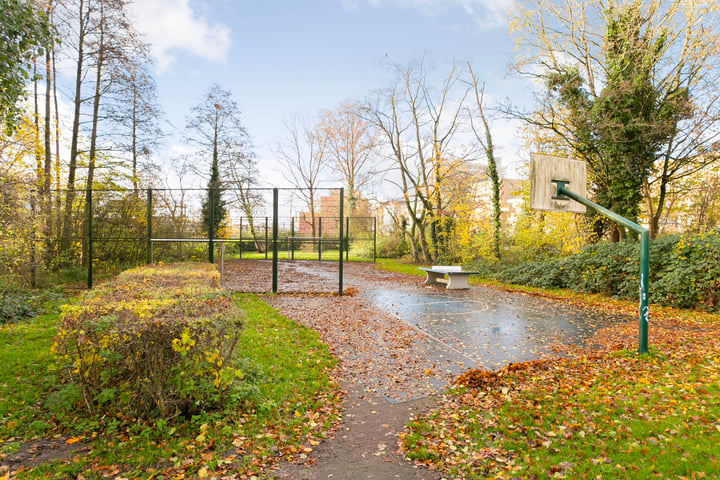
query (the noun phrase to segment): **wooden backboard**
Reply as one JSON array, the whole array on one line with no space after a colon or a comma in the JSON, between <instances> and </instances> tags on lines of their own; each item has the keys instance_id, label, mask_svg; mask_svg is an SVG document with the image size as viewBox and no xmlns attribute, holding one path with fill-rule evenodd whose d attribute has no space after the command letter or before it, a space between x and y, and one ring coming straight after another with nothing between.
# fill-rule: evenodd
<instances>
[{"instance_id":1,"label":"wooden backboard","mask_svg":"<svg viewBox=\"0 0 720 480\"><path fill-rule=\"evenodd\" d=\"M530 174L531 188L530 209L535 210L562 212L585 213L587 207L570 199L560 199L556 198L557 187L553 180L567 182L565 188L583 197L587 197L586 186L587 179L585 162L567 158L531 153L531 170Z\"/></svg>"}]
</instances>

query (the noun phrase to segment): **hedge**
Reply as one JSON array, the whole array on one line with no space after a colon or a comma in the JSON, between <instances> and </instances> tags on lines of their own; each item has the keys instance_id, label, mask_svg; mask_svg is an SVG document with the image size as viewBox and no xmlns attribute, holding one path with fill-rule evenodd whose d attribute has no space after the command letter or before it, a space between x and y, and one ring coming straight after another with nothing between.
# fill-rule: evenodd
<instances>
[{"instance_id":1,"label":"hedge","mask_svg":"<svg viewBox=\"0 0 720 480\"><path fill-rule=\"evenodd\" d=\"M531 262L509 267L499 267L496 273L496 279L507 283L527 285L542 288L565 288L583 292L598 293L618 298L629 299L637 298L639 281L639 242L630 240L617 243L600 243L585 246L580 252L563 258ZM650 302L679 308L696 308L720 313L720 231L706 233L663 236L650 243Z\"/></svg>"},{"instance_id":2,"label":"hedge","mask_svg":"<svg viewBox=\"0 0 720 480\"><path fill-rule=\"evenodd\" d=\"M61 324L52 350L64 360L62 393L70 397L67 401L79 403L92 412L101 411L108 413L169 419L179 415L188 416L201 412L219 409L228 403L243 401L246 359L239 358L235 350L241 332L244 313L219 285L219 275L212 265L181 264L173 266L144 267L124 272L114 280L106 283L87 293L79 304L64 307Z\"/></svg>"}]
</instances>

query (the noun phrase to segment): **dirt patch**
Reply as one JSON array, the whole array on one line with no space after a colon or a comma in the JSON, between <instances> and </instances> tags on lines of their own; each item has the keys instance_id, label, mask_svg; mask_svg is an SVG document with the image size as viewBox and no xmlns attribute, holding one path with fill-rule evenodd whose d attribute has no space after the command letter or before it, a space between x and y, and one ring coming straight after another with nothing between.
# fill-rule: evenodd
<instances>
[{"instance_id":1,"label":"dirt patch","mask_svg":"<svg viewBox=\"0 0 720 480\"><path fill-rule=\"evenodd\" d=\"M6 454L0 454L0 476L8 474L8 478L12 478L15 471L21 467L26 468L32 468L38 465L68 458L76 454L90 450L77 442L68 442L68 438L61 438L52 440L42 439L38 439L19 443L12 453ZM8 439L1 444L6 448L13 443L12 439Z\"/></svg>"}]
</instances>

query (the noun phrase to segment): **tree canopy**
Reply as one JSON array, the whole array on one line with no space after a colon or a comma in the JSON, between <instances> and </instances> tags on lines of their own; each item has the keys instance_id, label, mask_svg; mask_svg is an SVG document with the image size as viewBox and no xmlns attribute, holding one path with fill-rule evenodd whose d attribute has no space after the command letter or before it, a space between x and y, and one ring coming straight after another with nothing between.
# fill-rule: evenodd
<instances>
[{"instance_id":1,"label":"tree canopy","mask_svg":"<svg viewBox=\"0 0 720 480\"><path fill-rule=\"evenodd\" d=\"M541 80L546 89L536 108L528 112L512 112L536 127L551 133L559 148L585 160L590 168L591 191L595 192L598 202L622 215L636 220L644 200L652 234L657 235L659 219L665 207L666 195L672 184L716 161L720 119L719 63L720 59L720 11L714 2L683 2L679 0L576 2L571 0L561 1L531 0L522 3L515 9L512 25L519 51L513 68L522 75Z\"/></svg>"},{"instance_id":2,"label":"tree canopy","mask_svg":"<svg viewBox=\"0 0 720 480\"><path fill-rule=\"evenodd\" d=\"M25 89L27 82L34 77L32 66L33 59L43 54L45 50L53 40L53 30L46 16L33 1L17 0L0 0L0 66L0 118L5 124L9 135L14 131L21 112L18 102L25 97Z\"/></svg>"}]
</instances>

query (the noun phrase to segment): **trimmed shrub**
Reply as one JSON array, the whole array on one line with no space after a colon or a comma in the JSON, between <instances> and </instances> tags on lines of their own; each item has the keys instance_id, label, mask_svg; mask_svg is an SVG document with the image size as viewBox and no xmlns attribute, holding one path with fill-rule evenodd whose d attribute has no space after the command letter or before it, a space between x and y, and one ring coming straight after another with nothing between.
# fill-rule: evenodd
<instances>
[{"instance_id":1,"label":"trimmed shrub","mask_svg":"<svg viewBox=\"0 0 720 480\"><path fill-rule=\"evenodd\" d=\"M241 332L243 313L227 293L219 290L219 277L213 266L200 264L182 264L170 266L143 267L125 272L115 279L87 293L80 304L65 307L53 351L65 359L64 382L80 387L83 405L89 410L137 416L156 416L165 419L219 409L230 403L241 401L246 388L241 359L237 358L235 350Z\"/></svg>"}]
</instances>

